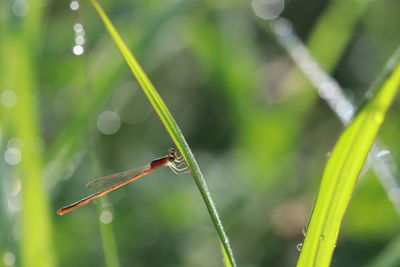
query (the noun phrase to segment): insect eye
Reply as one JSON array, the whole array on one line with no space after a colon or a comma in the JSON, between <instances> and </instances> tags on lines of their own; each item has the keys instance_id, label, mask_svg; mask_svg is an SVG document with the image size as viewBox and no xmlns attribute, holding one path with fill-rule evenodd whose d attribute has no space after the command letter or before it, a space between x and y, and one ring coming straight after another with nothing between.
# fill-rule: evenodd
<instances>
[{"instance_id":1,"label":"insect eye","mask_svg":"<svg viewBox=\"0 0 400 267\"><path fill-rule=\"evenodd\" d=\"M170 148L168 152L171 156L174 156L176 153L175 149L171 148Z\"/></svg>"}]
</instances>

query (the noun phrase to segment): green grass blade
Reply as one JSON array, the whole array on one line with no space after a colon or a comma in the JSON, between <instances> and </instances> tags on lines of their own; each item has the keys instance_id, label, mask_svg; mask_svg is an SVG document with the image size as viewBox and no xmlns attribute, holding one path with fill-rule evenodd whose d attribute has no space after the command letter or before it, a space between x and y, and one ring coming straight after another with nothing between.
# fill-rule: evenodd
<instances>
[{"instance_id":1,"label":"green grass blade","mask_svg":"<svg viewBox=\"0 0 400 267\"><path fill-rule=\"evenodd\" d=\"M21 239L20 243L21 249L21 266L41 266L48 267L55 266L56 262L56 258L53 250L52 237L52 223L50 217L50 206L48 197L43 182L43 173L40 150L40 136L36 98L36 93L35 66L32 60L31 50L26 37L16 31L9 31L3 44L4 48L3 55L3 76L1 81L5 88L13 88L18 97L18 101L14 107L9 111L10 125L10 130L16 131L13 134L21 140L24 145L21 151L21 161L18 165L18 177L20 177L22 184L22 207L20 223L21 227Z\"/></svg>"},{"instance_id":2,"label":"green grass blade","mask_svg":"<svg viewBox=\"0 0 400 267\"><path fill-rule=\"evenodd\" d=\"M328 72L332 72L335 68L343 53L351 40L354 36L353 32L357 24L361 20L372 1L368 0L362 1L355 1L335 0L329 2L323 13L315 24L316 25L310 34L307 42L307 47L313 56L318 62L321 67ZM302 73L297 69L295 69L287 75L287 77L280 88L284 88L294 86L300 91L308 89L309 83L307 79L304 79Z\"/></svg>"},{"instance_id":3,"label":"green grass blade","mask_svg":"<svg viewBox=\"0 0 400 267\"><path fill-rule=\"evenodd\" d=\"M377 256L378 257L366 266L369 267L395 267L400 265L400 253L399 255L400 247L400 237L397 237Z\"/></svg>"},{"instance_id":4,"label":"green grass blade","mask_svg":"<svg viewBox=\"0 0 400 267\"><path fill-rule=\"evenodd\" d=\"M230 261L229 257L221 242L219 242L221 249L222 252L224 265L227 267L232 267L232 265Z\"/></svg>"},{"instance_id":5,"label":"green grass blade","mask_svg":"<svg viewBox=\"0 0 400 267\"><path fill-rule=\"evenodd\" d=\"M297 265L299 267L308 266L319 266L317 267L329 266L336 242L341 222L348 205L358 177L371 146L385 117L387 111L394 98L400 83L400 50L398 50L389 62L383 73L372 87L371 91L378 89L373 97L366 102L349 126L344 131L340 137L325 167L320 187L302 250Z\"/></svg>"},{"instance_id":6,"label":"green grass blade","mask_svg":"<svg viewBox=\"0 0 400 267\"><path fill-rule=\"evenodd\" d=\"M99 221L99 225L102 238L103 247L106 263L106 267L118 267L120 266L119 259L117 253L117 246L115 241L115 237L112 223L104 224L103 222ZM98 207L98 214L100 215L102 211L102 209L99 204Z\"/></svg>"},{"instance_id":7,"label":"green grass blade","mask_svg":"<svg viewBox=\"0 0 400 267\"><path fill-rule=\"evenodd\" d=\"M232 250L213 201L205 181L196 160L179 128L164 102L128 48L97 1L91 0L92 3L102 20L123 57L152 105L160 118L176 146L182 154L203 198L212 220L219 236L224 249L229 258L229 262L232 266L236 266Z\"/></svg>"},{"instance_id":8,"label":"green grass blade","mask_svg":"<svg viewBox=\"0 0 400 267\"><path fill-rule=\"evenodd\" d=\"M91 80L93 95L90 107L87 105L85 97L82 104L78 104L74 113L59 132L56 138L52 143L45 155L46 169L47 177L57 180L63 173L60 169L60 165L67 166L69 162L79 150L87 132L87 126L90 120L98 110L109 98L110 93L116 82L125 74L123 62L114 58L107 58L107 61L96 61L95 64L91 64L87 67L92 72L97 74L96 79ZM154 15L150 22L143 29L144 35L140 37L140 40L136 41L134 36L130 36L129 40L124 40L129 44L135 44L135 51L142 56L146 54L147 50L163 28L162 25L166 25L170 20L178 15L192 4L195 0L180 0L169 7ZM90 54L94 58L101 58L101 55L112 53L115 48L101 42L95 44L96 46ZM156 64L162 64L162 59ZM103 68L106 63L107 68Z\"/></svg>"},{"instance_id":9,"label":"green grass blade","mask_svg":"<svg viewBox=\"0 0 400 267\"><path fill-rule=\"evenodd\" d=\"M112 220L108 223L104 223L101 219L102 213L108 211L104 208L107 196L105 196L98 201L101 202L97 205L97 209L98 221L101 237L103 248L105 263L105 267L121 267L118 255L118 250L115 237ZM90 128L87 142L91 161L91 172L96 176L100 176L101 172L101 166L100 161L98 157L99 153L96 147L95 139L89 137L90 136L95 136L95 128Z\"/></svg>"},{"instance_id":10,"label":"green grass blade","mask_svg":"<svg viewBox=\"0 0 400 267\"><path fill-rule=\"evenodd\" d=\"M323 14L318 21L311 35L307 42L307 46L310 50L315 58L320 62L322 69L331 70L336 66L338 61L346 48L350 40L354 37L353 32L357 24L365 13L371 0L358 1L335 0L330 2Z\"/></svg>"}]
</instances>

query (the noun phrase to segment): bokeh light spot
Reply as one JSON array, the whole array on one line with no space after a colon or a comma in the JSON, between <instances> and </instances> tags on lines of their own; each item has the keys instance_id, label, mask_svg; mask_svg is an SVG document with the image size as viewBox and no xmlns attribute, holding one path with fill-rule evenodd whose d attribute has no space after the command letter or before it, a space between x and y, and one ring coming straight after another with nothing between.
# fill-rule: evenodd
<instances>
[{"instance_id":1,"label":"bokeh light spot","mask_svg":"<svg viewBox=\"0 0 400 267\"><path fill-rule=\"evenodd\" d=\"M15 179L12 186L10 193L12 196L16 196L21 190L22 186L21 180L19 179Z\"/></svg>"},{"instance_id":2,"label":"bokeh light spot","mask_svg":"<svg viewBox=\"0 0 400 267\"><path fill-rule=\"evenodd\" d=\"M271 22L271 26L274 32L278 35L283 36L287 36L293 33L293 28L292 24L288 19L280 17L272 21Z\"/></svg>"},{"instance_id":3,"label":"bokeh light spot","mask_svg":"<svg viewBox=\"0 0 400 267\"><path fill-rule=\"evenodd\" d=\"M79 2L77 1L71 1L70 5L70 9L74 11L78 10L80 5L79 6Z\"/></svg>"},{"instance_id":4,"label":"bokeh light spot","mask_svg":"<svg viewBox=\"0 0 400 267\"><path fill-rule=\"evenodd\" d=\"M16 93L14 91L10 90L5 90L1 95L1 96L0 100L2 105L8 108L13 107L16 103L18 98Z\"/></svg>"},{"instance_id":5,"label":"bokeh light spot","mask_svg":"<svg viewBox=\"0 0 400 267\"><path fill-rule=\"evenodd\" d=\"M15 0L13 3L11 8L14 15L21 17L26 16L29 12L30 9L29 4L27 1L23 0Z\"/></svg>"},{"instance_id":6,"label":"bokeh light spot","mask_svg":"<svg viewBox=\"0 0 400 267\"><path fill-rule=\"evenodd\" d=\"M10 266L15 264L15 261L16 259L14 254L10 252L5 252L7 253L4 253L3 257L3 261L5 265Z\"/></svg>"},{"instance_id":7,"label":"bokeh light spot","mask_svg":"<svg viewBox=\"0 0 400 267\"><path fill-rule=\"evenodd\" d=\"M6 162L11 165L17 165L21 160L21 152L19 149L15 148L10 148L6 150L4 157Z\"/></svg>"},{"instance_id":8,"label":"bokeh light spot","mask_svg":"<svg viewBox=\"0 0 400 267\"><path fill-rule=\"evenodd\" d=\"M106 111L102 113L98 116L97 122L97 126L98 130L104 134L110 135L116 133L119 129L121 124L119 115L115 112L110 111Z\"/></svg>"},{"instance_id":9,"label":"bokeh light spot","mask_svg":"<svg viewBox=\"0 0 400 267\"><path fill-rule=\"evenodd\" d=\"M21 139L17 137L13 137L12 139L11 137L7 143L7 147L10 148L15 148L22 149L24 145L22 140Z\"/></svg>"},{"instance_id":10,"label":"bokeh light spot","mask_svg":"<svg viewBox=\"0 0 400 267\"><path fill-rule=\"evenodd\" d=\"M378 152L376 156L378 158L380 158L386 156L390 154L390 151L388 150L382 150Z\"/></svg>"},{"instance_id":11,"label":"bokeh light spot","mask_svg":"<svg viewBox=\"0 0 400 267\"><path fill-rule=\"evenodd\" d=\"M75 38L75 43L78 45L83 45L85 41L85 38L83 36L79 35L78 34Z\"/></svg>"},{"instance_id":12,"label":"bokeh light spot","mask_svg":"<svg viewBox=\"0 0 400 267\"><path fill-rule=\"evenodd\" d=\"M107 210L106 211L102 211L100 215L100 219L101 223L106 224L108 224L112 222L113 218L113 216L111 212Z\"/></svg>"},{"instance_id":13,"label":"bokeh light spot","mask_svg":"<svg viewBox=\"0 0 400 267\"><path fill-rule=\"evenodd\" d=\"M79 55L78 56L83 54L84 53L84 49L83 46L79 45L75 45L73 48L73 52L75 55Z\"/></svg>"},{"instance_id":14,"label":"bokeh light spot","mask_svg":"<svg viewBox=\"0 0 400 267\"><path fill-rule=\"evenodd\" d=\"M266 20L273 19L279 16L283 10L284 8L284 1L282 0L253 0L252 3L252 7L256 15L261 18Z\"/></svg>"},{"instance_id":15,"label":"bokeh light spot","mask_svg":"<svg viewBox=\"0 0 400 267\"><path fill-rule=\"evenodd\" d=\"M78 23L74 24L73 28L76 33L79 33L83 31L83 25L81 23Z\"/></svg>"}]
</instances>

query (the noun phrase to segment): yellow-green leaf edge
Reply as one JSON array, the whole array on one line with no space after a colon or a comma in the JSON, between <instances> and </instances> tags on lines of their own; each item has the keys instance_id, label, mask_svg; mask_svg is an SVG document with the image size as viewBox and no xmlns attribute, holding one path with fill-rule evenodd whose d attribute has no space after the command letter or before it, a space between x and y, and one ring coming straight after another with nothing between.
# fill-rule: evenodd
<instances>
[{"instance_id":1,"label":"yellow-green leaf edge","mask_svg":"<svg viewBox=\"0 0 400 267\"><path fill-rule=\"evenodd\" d=\"M394 99L400 82L400 50L399 48L389 61L383 73L377 83L374 84L372 90L378 88L373 97L367 100L348 127L344 131L337 142L325 167L322 179L300 256L297 265L299 267L308 267L312 266L319 267L329 266L336 243L341 223L356 183L359 174L380 127L384 120L387 111Z\"/></svg>"}]
</instances>

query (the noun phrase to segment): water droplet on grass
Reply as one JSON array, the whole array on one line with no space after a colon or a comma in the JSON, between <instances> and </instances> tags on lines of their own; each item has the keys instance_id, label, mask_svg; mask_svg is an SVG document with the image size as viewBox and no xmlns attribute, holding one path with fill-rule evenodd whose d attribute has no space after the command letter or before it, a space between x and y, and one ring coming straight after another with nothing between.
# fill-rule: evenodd
<instances>
[{"instance_id":1,"label":"water droplet on grass","mask_svg":"<svg viewBox=\"0 0 400 267\"><path fill-rule=\"evenodd\" d=\"M378 158L380 158L385 156L391 153L390 152L389 150L383 150L379 152L376 154L377 159Z\"/></svg>"},{"instance_id":2,"label":"water droplet on grass","mask_svg":"<svg viewBox=\"0 0 400 267\"><path fill-rule=\"evenodd\" d=\"M307 227L303 227L302 229L302 233L304 237L306 237L307 231Z\"/></svg>"}]
</instances>

